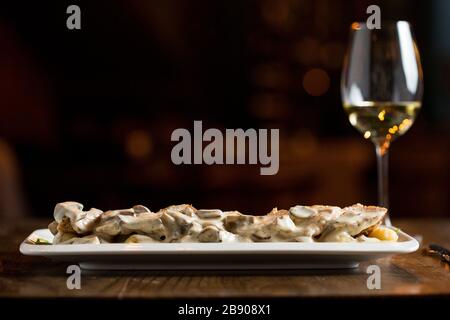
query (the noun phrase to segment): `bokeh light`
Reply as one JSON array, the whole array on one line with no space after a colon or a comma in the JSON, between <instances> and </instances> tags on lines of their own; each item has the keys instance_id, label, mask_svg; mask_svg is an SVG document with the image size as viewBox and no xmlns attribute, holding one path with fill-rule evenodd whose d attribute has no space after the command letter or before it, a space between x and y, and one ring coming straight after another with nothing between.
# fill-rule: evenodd
<instances>
[{"instance_id":1,"label":"bokeh light","mask_svg":"<svg viewBox=\"0 0 450 320\"><path fill-rule=\"evenodd\" d=\"M328 91L330 84L330 80L329 76L326 71L321 69L315 68L306 72L303 78L303 87L308 94L312 96L320 96L324 94Z\"/></svg>"},{"instance_id":2,"label":"bokeh light","mask_svg":"<svg viewBox=\"0 0 450 320\"><path fill-rule=\"evenodd\" d=\"M136 160L140 159L144 159L148 157L151 153L153 149L153 143L151 137L147 131L141 130L135 130L130 132L127 136L125 140L125 150L128 156Z\"/></svg>"}]
</instances>

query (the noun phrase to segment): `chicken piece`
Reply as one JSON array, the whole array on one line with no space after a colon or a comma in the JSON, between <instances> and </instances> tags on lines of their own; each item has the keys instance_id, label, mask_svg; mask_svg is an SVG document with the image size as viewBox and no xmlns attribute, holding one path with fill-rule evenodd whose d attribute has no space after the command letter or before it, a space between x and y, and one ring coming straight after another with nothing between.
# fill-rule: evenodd
<instances>
[{"instance_id":1,"label":"chicken piece","mask_svg":"<svg viewBox=\"0 0 450 320\"><path fill-rule=\"evenodd\" d=\"M298 236L314 237L320 235L323 231L328 223L330 221L334 220L342 214L342 209L338 207L334 206L325 206L321 205L309 206L298 206L300 205L290 208L289 213L290 216L294 222L298 229Z\"/></svg>"},{"instance_id":2,"label":"chicken piece","mask_svg":"<svg viewBox=\"0 0 450 320\"><path fill-rule=\"evenodd\" d=\"M161 220L162 213L149 213L145 212L147 213L142 213L136 216L118 216L121 221L121 233L123 234L138 233L148 235L158 240L165 240L167 237L167 231Z\"/></svg>"},{"instance_id":3,"label":"chicken piece","mask_svg":"<svg viewBox=\"0 0 450 320\"><path fill-rule=\"evenodd\" d=\"M64 203L59 203L55 206L54 215L55 221L63 225L59 226L58 224L58 230L63 231L69 232L73 230L78 234L85 234L91 232L94 228L99 219L99 218L103 211L93 208L88 211L82 211L83 205L79 203L75 202L62 202Z\"/></svg>"},{"instance_id":4,"label":"chicken piece","mask_svg":"<svg viewBox=\"0 0 450 320\"><path fill-rule=\"evenodd\" d=\"M69 233L59 232L54 236L53 240L53 244L61 244L65 243L70 240L70 239L75 238L79 235L73 232Z\"/></svg>"},{"instance_id":5,"label":"chicken piece","mask_svg":"<svg viewBox=\"0 0 450 320\"><path fill-rule=\"evenodd\" d=\"M66 240L61 239L61 241L57 243L60 244L99 244L101 243L99 238L97 236L93 235L86 235L88 236L80 237L76 237L78 236L71 237Z\"/></svg>"},{"instance_id":6,"label":"chicken piece","mask_svg":"<svg viewBox=\"0 0 450 320\"><path fill-rule=\"evenodd\" d=\"M56 221L52 221L48 226L48 228L53 235L56 235L58 232L58 223Z\"/></svg>"},{"instance_id":7,"label":"chicken piece","mask_svg":"<svg viewBox=\"0 0 450 320\"><path fill-rule=\"evenodd\" d=\"M364 206L360 204L357 204L350 207L344 208L342 214L334 220L329 221L325 229L321 235L319 241L334 242L348 242L355 241L355 237L361 234L366 230L375 226L379 225L382 221L388 209L372 206Z\"/></svg>"}]
</instances>

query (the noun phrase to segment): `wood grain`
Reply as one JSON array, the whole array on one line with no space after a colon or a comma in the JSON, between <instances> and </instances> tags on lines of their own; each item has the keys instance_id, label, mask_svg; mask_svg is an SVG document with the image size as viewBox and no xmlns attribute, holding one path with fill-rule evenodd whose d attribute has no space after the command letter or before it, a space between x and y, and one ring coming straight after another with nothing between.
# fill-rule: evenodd
<instances>
[{"instance_id":1,"label":"wood grain","mask_svg":"<svg viewBox=\"0 0 450 320\"><path fill-rule=\"evenodd\" d=\"M32 230L46 226L48 221L32 220L20 225L12 226L5 222L1 223L0 238L0 297L19 298L54 298L58 297L111 298L125 299L134 298L154 299L159 298L225 298L309 297L323 298L338 297L364 297L371 296L394 297L446 295L450 297L450 267L436 258L424 255L422 249L412 254L394 256L362 264L358 269L350 270L256 271L249 272L227 271L215 272L211 271L185 272L143 271L129 272L83 271L82 276L81 290L68 290L66 286L66 263L54 262L44 258L22 256L18 250L19 244ZM398 226L410 234L422 234L425 244L432 242L438 243L446 247L450 247L450 220L425 220L403 220L395 221ZM381 290L368 290L366 284L367 278L366 269L369 264L376 264L380 266L382 273Z\"/></svg>"}]
</instances>

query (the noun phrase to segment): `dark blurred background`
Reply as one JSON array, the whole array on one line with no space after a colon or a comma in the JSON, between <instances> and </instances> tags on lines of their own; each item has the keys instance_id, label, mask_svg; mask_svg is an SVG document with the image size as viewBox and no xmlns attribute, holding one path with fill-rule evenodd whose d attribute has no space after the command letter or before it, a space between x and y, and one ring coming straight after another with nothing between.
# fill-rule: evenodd
<instances>
[{"instance_id":1,"label":"dark blurred background","mask_svg":"<svg viewBox=\"0 0 450 320\"><path fill-rule=\"evenodd\" d=\"M37 215L51 217L55 202L74 200L103 209L127 207L141 202L154 210L171 204L187 202L199 207L217 207L251 213L267 213L272 207L287 208L295 204L329 203L343 206L357 202L376 203L376 170L373 146L351 127L342 108L340 97L340 73L351 21L367 20L366 7L375 3L381 7L382 19L407 20L412 23L421 54L425 77L425 93L422 110L414 126L392 145L390 160L390 194L392 216L450 216L450 75L450 1L338 1L334 0L188 1L165 0L157 1L122 0L113 1L2 1L0 7L0 216ZM221 166L171 164L170 153L175 144L169 140L172 130L181 127L192 130L194 120L203 120L203 128L280 128L280 169L276 176L259 176L259 165ZM81 30L68 30L66 9L71 3L81 6Z\"/></svg>"}]
</instances>

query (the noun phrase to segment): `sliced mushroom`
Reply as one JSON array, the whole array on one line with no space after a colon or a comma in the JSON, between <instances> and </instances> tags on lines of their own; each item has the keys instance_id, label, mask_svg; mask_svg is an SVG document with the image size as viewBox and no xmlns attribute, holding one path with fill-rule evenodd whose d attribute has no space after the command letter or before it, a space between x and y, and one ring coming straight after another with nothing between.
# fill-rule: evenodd
<instances>
[{"instance_id":1,"label":"sliced mushroom","mask_svg":"<svg viewBox=\"0 0 450 320\"><path fill-rule=\"evenodd\" d=\"M270 232L269 233L267 229L265 230L259 230L252 234L251 237L253 241L258 242L266 242L271 240L272 236Z\"/></svg>"},{"instance_id":2,"label":"sliced mushroom","mask_svg":"<svg viewBox=\"0 0 450 320\"><path fill-rule=\"evenodd\" d=\"M281 232L294 233L297 231L296 225L294 223L288 215L283 215L285 216L281 216L276 219L276 226L277 230Z\"/></svg>"},{"instance_id":3,"label":"sliced mushroom","mask_svg":"<svg viewBox=\"0 0 450 320\"><path fill-rule=\"evenodd\" d=\"M207 226L198 234L198 238L199 242L219 242L221 241L220 236L220 231L217 227L213 226Z\"/></svg>"},{"instance_id":4,"label":"sliced mushroom","mask_svg":"<svg viewBox=\"0 0 450 320\"><path fill-rule=\"evenodd\" d=\"M315 215L317 215L317 211L310 207L306 206L296 205L298 206L292 207L289 209L289 213L295 220L295 218L300 219L307 219L312 217Z\"/></svg>"},{"instance_id":5,"label":"sliced mushroom","mask_svg":"<svg viewBox=\"0 0 450 320\"><path fill-rule=\"evenodd\" d=\"M177 211L181 213L190 217L193 217L197 210L191 205L186 204L182 204L180 205L176 205L170 206L162 210L170 210Z\"/></svg>"},{"instance_id":6,"label":"sliced mushroom","mask_svg":"<svg viewBox=\"0 0 450 320\"><path fill-rule=\"evenodd\" d=\"M76 213L83 210L83 206L81 203L69 201L67 202L59 203L55 206L54 213L54 217L55 221L59 223L64 217L68 217L70 218L67 214L74 213L74 211Z\"/></svg>"},{"instance_id":7,"label":"sliced mushroom","mask_svg":"<svg viewBox=\"0 0 450 320\"><path fill-rule=\"evenodd\" d=\"M305 236L314 237L320 235L324 230L329 221L333 220L341 214L342 214L342 209L338 207L330 206L315 205L310 207L302 206L296 206L290 209L289 213L297 227L299 236Z\"/></svg>"},{"instance_id":8,"label":"sliced mushroom","mask_svg":"<svg viewBox=\"0 0 450 320\"><path fill-rule=\"evenodd\" d=\"M230 232L238 234L242 234L252 230L253 226L251 225L255 222L255 217L253 216L248 215L244 215L236 211L234 212L226 213L225 217L223 219L223 224L225 229Z\"/></svg>"},{"instance_id":9,"label":"sliced mushroom","mask_svg":"<svg viewBox=\"0 0 450 320\"><path fill-rule=\"evenodd\" d=\"M196 211L196 214L199 218L204 219L219 218L221 217L223 213L221 210L215 209L201 209Z\"/></svg>"},{"instance_id":10,"label":"sliced mushroom","mask_svg":"<svg viewBox=\"0 0 450 320\"><path fill-rule=\"evenodd\" d=\"M146 207L142 205L137 205L133 206L132 210L133 210L135 214L146 213L151 213L151 211Z\"/></svg>"},{"instance_id":11,"label":"sliced mushroom","mask_svg":"<svg viewBox=\"0 0 450 320\"><path fill-rule=\"evenodd\" d=\"M275 222L274 225L273 229L275 229L272 234L276 234L279 237L285 239L291 239L296 237L297 236L301 236L301 230L298 229L295 224L287 214L286 215L278 217Z\"/></svg>"},{"instance_id":12,"label":"sliced mushroom","mask_svg":"<svg viewBox=\"0 0 450 320\"><path fill-rule=\"evenodd\" d=\"M152 243L159 242L148 236L135 234L133 235L132 235L125 240L125 243Z\"/></svg>"},{"instance_id":13,"label":"sliced mushroom","mask_svg":"<svg viewBox=\"0 0 450 320\"><path fill-rule=\"evenodd\" d=\"M186 235L193 224L192 222L193 220L192 218L178 211L170 209L167 209L166 212L167 215L171 216L174 220L177 226L176 230L181 236Z\"/></svg>"}]
</instances>

